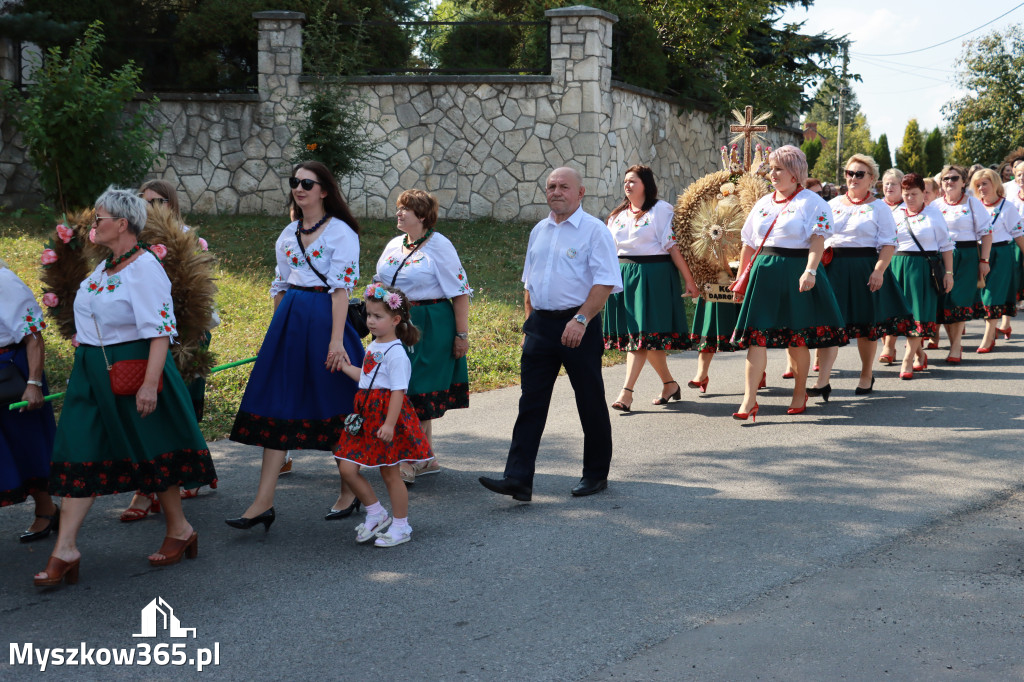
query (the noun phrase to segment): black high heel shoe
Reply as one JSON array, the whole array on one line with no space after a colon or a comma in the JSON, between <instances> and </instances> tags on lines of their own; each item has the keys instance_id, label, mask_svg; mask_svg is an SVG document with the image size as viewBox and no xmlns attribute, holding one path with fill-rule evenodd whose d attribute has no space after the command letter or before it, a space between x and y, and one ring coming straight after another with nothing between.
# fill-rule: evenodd
<instances>
[{"instance_id":1,"label":"black high heel shoe","mask_svg":"<svg viewBox=\"0 0 1024 682\"><path fill-rule=\"evenodd\" d=\"M269 531L269 528L276 518L275 509L272 507L258 516L251 518L240 517L235 519L228 519L224 521L229 525L234 528L246 530L261 523L265 525L265 532Z\"/></svg>"},{"instance_id":2,"label":"black high heel shoe","mask_svg":"<svg viewBox=\"0 0 1024 682\"><path fill-rule=\"evenodd\" d=\"M346 518L359 511L360 503L359 499L357 497L347 508L340 510L336 510L332 507L324 517L324 520L331 521Z\"/></svg>"},{"instance_id":3,"label":"black high heel shoe","mask_svg":"<svg viewBox=\"0 0 1024 682\"><path fill-rule=\"evenodd\" d=\"M42 515L36 514L36 518L48 519L50 521L43 530L37 531L26 531L20 534L19 539L21 543L26 543L44 539L48 537L52 531L57 531L59 527L60 508L58 507L53 515Z\"/></svg>"},{"instance_id":4,"label":"black high heel shoe","mask_svg":"<svg viewBox=\"0 0 1024 682\"><path fill-rule=\"evenodd\" d=\"M822 397L827 404L831 393L831 387L830 383L820 388L811 387L806 389L807 395L814 397Z\"/></svg>"},{"instance_id":5,"label":"black high heel shoe","mask_svg":"<svg viewBox=\"0 0 1024 682\"><path fill-rule=\"evenodd\" d=\"M664 385L675 383L677 387L676 391L667 398L660 397L651 403L655 405L664 405L668 404L670 400L674 400L678 401L681 400L681 386L674 380L668 382L664 382Z\"/></svg>"}]
</instances>

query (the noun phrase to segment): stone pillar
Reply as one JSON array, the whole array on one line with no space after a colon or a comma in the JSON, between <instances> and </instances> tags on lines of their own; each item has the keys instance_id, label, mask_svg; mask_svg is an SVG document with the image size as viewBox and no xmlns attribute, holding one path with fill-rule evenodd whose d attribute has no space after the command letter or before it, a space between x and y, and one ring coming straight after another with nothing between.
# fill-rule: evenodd
<instances>
[{"instance_id":1,"label":"stone pillar","mask_svg":"<svg viewBox=\"0 0 1024 682\"><path fill-rule=\"evenodd\" d=\"M552 94L548 97L557 116L555 123L565 127L568 147L555 141L563 156L562 163L576 167L583 173L585 187L590 200L585 199L585 210L598 215L603 214L612 195L612 188L617 187L619 169L610 168L611 146L607 143L612 121L611 69L612 65L612 30L619 17L606 11L586 6L573 6L545 11L550 24Z\"/></svg>"}]
</instances>

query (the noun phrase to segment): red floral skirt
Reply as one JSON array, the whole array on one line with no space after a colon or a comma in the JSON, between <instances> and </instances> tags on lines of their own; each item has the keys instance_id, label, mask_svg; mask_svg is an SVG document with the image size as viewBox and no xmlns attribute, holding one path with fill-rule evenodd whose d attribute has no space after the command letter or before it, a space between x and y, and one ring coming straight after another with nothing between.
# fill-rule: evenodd
<instances>
[{"instance_id":1,"label":"red floral skirt","mask_svg":"<svg viewBox=\"0 0 1024 682\"><path fill-rule=\"evenodd\" d=\"M376 435L385 420L392 393L391 389L359 389L354 400L354 411L365 419L357 436L344 431L334 451L335 458L354 462L366 467L392 466L404 461L422 461L432 459L430 447L414 410L407 396L403 394L403 404L391 442L384 441Z\"/></svg>"}]
</instances>

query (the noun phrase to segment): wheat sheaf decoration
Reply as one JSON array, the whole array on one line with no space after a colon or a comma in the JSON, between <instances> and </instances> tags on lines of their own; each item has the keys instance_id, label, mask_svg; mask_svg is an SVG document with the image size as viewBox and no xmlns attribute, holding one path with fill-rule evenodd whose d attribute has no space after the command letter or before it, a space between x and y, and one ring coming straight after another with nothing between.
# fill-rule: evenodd
<instances>
[{"instance_id":1,"label":"wheat sheaf decoration","mask_svg":"<svg viewBox=\"0 0 1024 682\"><path fill-rule=\"evenodd\" d=\"M729 203L716 199L705 199L698 207L691 225L691 248L694 256L702 260L711 261L727 266L731 256L738 253L741 247L740 232L746 215L737 203Z\"/></svg>"}]
</instances>

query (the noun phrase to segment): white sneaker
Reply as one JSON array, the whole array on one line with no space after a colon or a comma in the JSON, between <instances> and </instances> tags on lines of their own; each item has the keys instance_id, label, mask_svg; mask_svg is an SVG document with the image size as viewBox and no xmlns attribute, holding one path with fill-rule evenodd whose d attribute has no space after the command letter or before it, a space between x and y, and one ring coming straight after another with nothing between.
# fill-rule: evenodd
<instances>
[{"instance_id":1,"label":"white sneaker","mask_svg":"<svg viewBox=\"0 0 1024 682\"><path fill-rule=\"evenodd\" d=\"M357 534L356 539L356 543L363 543L373 538L380 532L384 531L392 523L392 518L386 514L381 517L367 517L366 521L356 527Z\"/></svg>"},{"instance_id":2,"label":"white sneaker","mask_svg":"<svg viewBox=\"0 0 1024 682\"><path fill-rule=\"evenodd\" d=\"M391 547L408 542L411 538L412 527L398 529L393 527L386 533L381 533L377 534L377 538L373 544L378 547Z\"/></svg>"}]
</instances>

